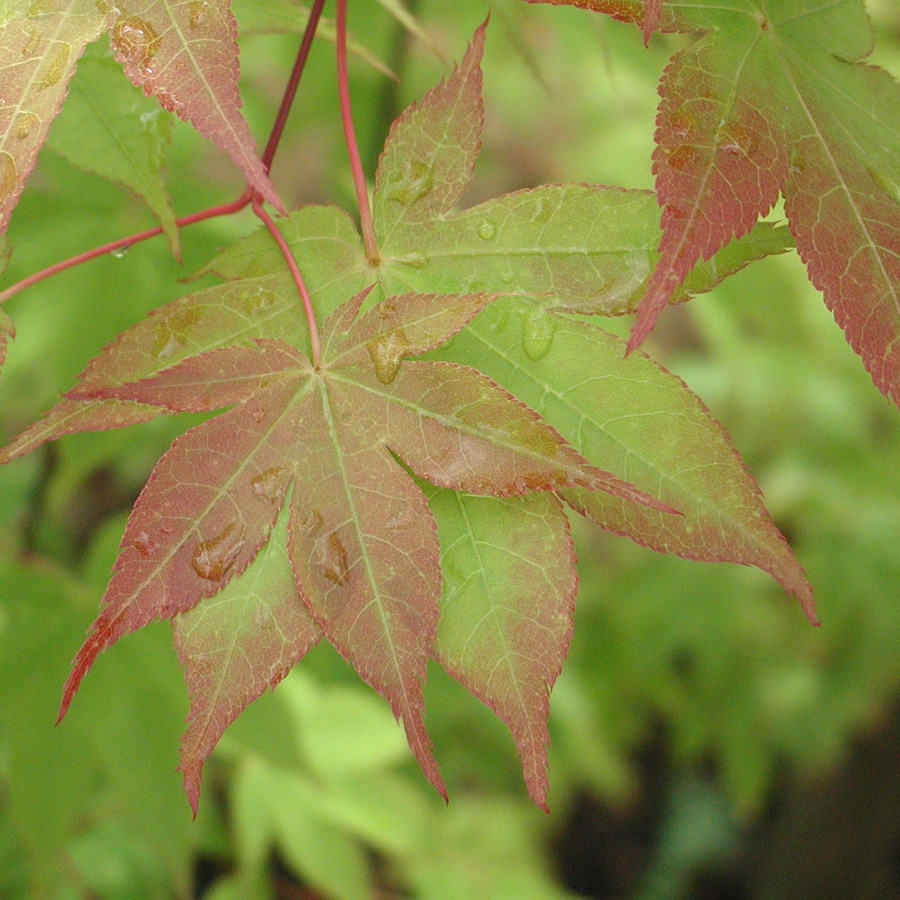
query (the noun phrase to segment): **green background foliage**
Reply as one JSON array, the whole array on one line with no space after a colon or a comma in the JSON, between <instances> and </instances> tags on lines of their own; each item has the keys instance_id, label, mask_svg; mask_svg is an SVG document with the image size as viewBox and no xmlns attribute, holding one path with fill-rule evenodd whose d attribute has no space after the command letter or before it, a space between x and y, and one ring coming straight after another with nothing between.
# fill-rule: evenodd
<instances>
[{"instance_id":1,"label":"green background foliage","mask_svg":"<svg viewBox=\"0 0 900 900\"><path fill-rule=\"evenodd\" d=\"M341 900L408 897L424 900L553 900L580 895L658 900L709 896L776 897L822 896L802 862L833 841L831 889L850 897L889 897L898 887L876 840L844 870L839 806L814 827L815 795L861 797L884 776L893 743L874 755L868 789L844 776L866 733L889 734L898 685L900 494L900 425L790 254L754 264L708 295L669 311L649 342L649 353L687 381L727 429L764 491L768 507L811 577L823 625L813 630L770 578L756 570L663 557L573 520L581 575L572 650L551 699L550 816L527 802L513 745L501 723L434 666L427 685L428 723L452 798L447 808L426 785L386 707L327 646L317 647L275 692L252 704L230 728L206 769L204 805L193 824L174 768L187 699L165 624L152 625L102 655L62 727L52 727L67 666L96 610L131 503L159 455L198 416L168 416L121 432L71 436L0 469L0 896L18 900L323 897ZM543 182L569 181L649 187L657 79L670 51L686 39L656 36L645 51L639 31L582 11L495 0L485 59L486 147L464 205ZM176 281L253 226L244 215L200 224L181 235L185 269L178 268L161 240L62 274L7 304L18 328L0 384L2 438L13 437L69 388L82 365L120 331L185 289ZM75 168L51 140L12 219L10 280L153 222L129 192ZM318 41L273 175L289 205L330 200L354 208L335 112L332 44ZM373 54L404 72L398 88L357 58L351 72L359 135L371 174L389 120L445 72L431 48L407 39L376 2L351 8L351 28ZM180 214L226 200L242 187L230 164L186 126L175 124L167 168L174 205ZM246 34L241 41L246 113L255 135L265 134L294 51L296 36ZM435 45L454 60L485 13L485 2L427 0L417 10ZM890 0L868 4L879 28L876 62L900 74L900 20ZM742 894L702 894L702 872L739 884ZM886 808L881 832L894 834L897 808Z\"/></svg>"}]
</instances>

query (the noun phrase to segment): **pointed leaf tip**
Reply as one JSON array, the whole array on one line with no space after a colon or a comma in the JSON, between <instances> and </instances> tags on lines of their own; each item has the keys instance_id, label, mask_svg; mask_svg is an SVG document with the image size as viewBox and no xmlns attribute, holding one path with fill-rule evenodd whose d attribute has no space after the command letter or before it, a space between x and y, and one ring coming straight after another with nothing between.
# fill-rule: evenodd
<instances>
[{"instance_id":1,"label":"pointed leaf tip","mask_svg":"<svg viewBox=\"0 0 900 900\"><path fill-rule=\"evenodd\" d=\"M642 25L644 44L648 46L650 37L658 26L661 18L663 0L644 0L643 21Z\"/></svg>"}]
</instances>

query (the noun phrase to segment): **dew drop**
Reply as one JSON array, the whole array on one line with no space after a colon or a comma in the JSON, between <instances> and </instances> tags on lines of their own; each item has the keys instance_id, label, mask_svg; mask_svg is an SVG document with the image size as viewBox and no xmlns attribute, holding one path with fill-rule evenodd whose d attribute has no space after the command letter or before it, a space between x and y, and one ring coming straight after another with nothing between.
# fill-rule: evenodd
<instances>
[{"instance_id":1,"label":"dew drop","mask_svg":"<svg viewBox=\"0 0 900 900\"><path fill-rule=\"evenodd\" d=\"M722 152L734 156L751 156L758 150L760 140L740 124L733 122L725 130L721 147Z\"/></svg>"},{"instance_id":2,"label":"dew drop","mask_svg":"<svg viewBox=\"0 0 900 900\"><path fill-rule=\"evenodd\" d=\"M147 532L141 531L133 542L134 549L137 550L140 555L146 558L150 555L155 545L155 543Z\"/></svg>"},{"instance_id":3,"label":"dew drop","mask_svg":"<svg viewBox=\"0 0 900 900\"><path fill-rule=\"evenodd\" d=\"M551 218L553 213L553 209L551 205L547 200L542 198L536 204L534 211L531 215L531 222L539 224L546 224Z\"/></svg>"},{"instance_id":4,"label":"dew drop","mask_svg":"<svg viewBox=\"0 0 900 900\"><path fill-rule=\"evenodd\" d=\"M7 151L0 151L0 206L4 206L15 191L16 186L18 182L18 172L17 167L13 158Z\"/></svg>"},{"instance_id":5,"label":"dew drop","mask_svg":"<svg viewBox=\"0 0 900 900\"><path fill-rule=\"evenodd\" d=\"M318 538L315 543L315 555L314 564L319 573L329 580L338 585L345 584L349 575L349 570L347 554L343 544L335 531Z\"/></svg>"},{"instance_id":6,"label":"dew drop","mask_svg":"<svg viewBox=\"0 0 900 900\"><path fill-rule=\"evenodd\" d=\"M69 44L58 43L46 57L44 63L37 88L38 92L55 85L59 82L68 66L70 51Z\"/></svg>"},{"instance_id":7,"label":"dew drop","mask_svg":"<svg viewBox=\"0 0 900 900\"><path fill-rule=\"evenodd\" d=\"M866 166L867 171L872 179L895 203L900 204L900 184L896 183L885 173L871 166Z\"/></svg>"},{"instance_id":8,"label":"dew drop","mask_svg":"<svg viewBox=\"0 0 900 900\"><path fill-rule=\"evenodd\" d=\"M412 268L419 269L424 268L429 263L429 258L423 254L415 252L399 258L398 257L397 261Z\"/></svg>"},{"instance_id":9,"label":"dew drop","mask_svg":"<svg viewBox=\"0 0 900 900\"><path fill-rule=\"evenodd\" d=\"M207 0L192 0L189 5L189 27L194 30L205 23L208 9L208 4Z\"/></svg>"},{"instance_id":10,"label":"dew drop","mask_svg":"<svg viewBox=\"0 0 900 900\"><path fill-rule=\"evenodd\" d=\"M543 358L549 352L556 327L555 321L542 310L536 310L528 314L524 322L523 343L524 352L531 360L536 362Z\"/></svg>"},{"instance_id":11,"label":"dew drop","mask_svg":"<svg viewBox=\"0 0 900 900\"><path fill-rule=\"evenodd\" d=\"M274 305L276 297L274 291L257 286L255 290L243 298L243 307L246 312L251 315L257 315L269 309Z\"/></svg>"},{"instance_id":12,"label":"dew drop","mask_svg":"<svg viewBox=\"0 0 900 900\"><path fill-rule=\"evenodd\" d=\"M169 359L175 356L185 345L187 341L185 335L177 334L167 328L160 328L157 332L157 336L151 351L152 355L157 359L162 360Z\"/></svg>"},{"instance_id":13,"label":"dew drop","mask_svg":"<svg viewBox=\"0 0 900 900\"><path fill-rule=\"evenodd\" d=\"M130 249L131 245L126 244L122 246L115 248L110 251L110 255L116 258L123 258L127 254Z\"/></svg>"},{"instance_id":14,"label":"dew drop","mask_svg":"<svg viewBox=\"0 0 900 900\"><path fill-rule=\"evenodd\" d=\"M284 467L270 467L251 479L251 488L255 496L260 500L269 504L279 503L282 498L285 484L282 475L284 471Z\"/></svg>"},{"instance_id":15,"label":"dew drop","mask_svg":"<svg viewBox=\"0 0 900 900\"><path fill-rule=\"evenodd\" d=\"M35 125L39 123L40 119L37 115L31 112L23 112L18 119L15 128L15 135L20 140L26 139L32 132Z\"/></svg>"},{"instance_id":16,"label":"dew drop","mask_svg":"<svg viewBox=\"0 0 900 900\"><path fill-rule=\"evenodd\" d=\"M144 20L136 16L129 16L118 19L113 28L112 44L117 57L121 61L131 65L146 69L159 49L161 38L152 26Z\"/></svg>"},{"instance_id":17,"label":"dew drop","mask_svg":"<svg viewBox=\"0 0 900 900\"><path fill-rule=\"evenodd\" d=\"M230 523L218 536L205 541L199 541L195 548L191 562L193 569L199 577L209 581L218 582L224 579L233 566L243 546L243 534L238 531L236 523Z\"/></svg>"},{"instance_id":18,"label":"dew drop","mask_svg":"<svg viewBox=\"0 0 900 900\"><path fill-rule=\"evenodd\" d=\"M398 329L381 335L369 342L367 347L374 365L377 379L383 384L387 385L393 382L400 368L402 356L409 352L410 344L403 330Z\"/></svg>"},{"instance_id":19,"label":"dew drop","mask_svg":"<svg viewBox=\"0 0 900 900\"><path fill-rule=\"evenodd\" d=\"M497 233L497 229L494 223L489 220L483 220L479 225L477 231L480 238L484 240L491 240L495 238Z\"/></svg>"},{"instance_id":20,"label":"dew drop","mask_svg":"<svg viewBox=\"0 0 900 900\"><path fill-rule=\"evenodd\" d=\"M27 40L22 49L22 57L28 57L33 56L37 51L41 44L42 40L41 36L36 30L35 32L31 32Z\"/></svg>"},{"instance_id":21,"label":"dew drop","mask_svg":"<svg viewBox=\"0 0 900 900\"><path fill-rule=\"evenodd\" d=\"M388 188L385 194L386 199L405 205L410 205L430 192L433 186L433 176L431 167L419 160L413 159L406 159L403 164L403 168L392 172L388 179Z\"/></svg>"}]
</instances>

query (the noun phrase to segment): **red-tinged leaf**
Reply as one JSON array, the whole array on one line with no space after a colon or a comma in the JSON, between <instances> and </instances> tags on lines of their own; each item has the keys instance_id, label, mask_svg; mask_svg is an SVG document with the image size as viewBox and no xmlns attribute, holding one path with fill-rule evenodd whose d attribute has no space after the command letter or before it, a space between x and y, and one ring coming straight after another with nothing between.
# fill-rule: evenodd
<instances>
[{"instance_id":1,"label":"red-tinged leaf","mask_svg":"<svg viewBox=\"0 0 900 900\"><path fill-rule=\"evenodd\" d=\"M268 536L291 476L286 461L294 444L293 423L283 411L292 399L292 387L280 384L262 392L258 403L242 406L197 427L177 439L155 469L132 511L102 609L76 658L63 692L60 717L65 713L79 683L98 653L122 636L160 617L168 617L191 608L201 599L217 593L232 576L244 570Z\"/></svg>"},{"instance_id":2,"label":"red-tinged leaf","mask_svg":"<svg viewBox=\"0 0 900 900\"><path fill-rule=\"evenodd\" d=\"M176 113L227 153L262 197L282 212L281 202L256 151L248 126L240 112L241 100L238 89L239 70L236 23L229 9L229 0L115 0L116 15L110 27L112 46L129 79L159 101L163 107Z\"/></svg>"},{"instance_id":3,"label":"red-tinged leaf","mask_svg":"<svg viewBox=\"0 0 900 900\"><path fill-rule=\"evenodd\" d=\"M526 785L535 803L546 810L549 693L559 673L569 645L577 580L574 564L574 549L563 509L555 495L544 493L515 498L472 497L458 493L426 487L430 507L437 521L440 541L443 590L434 653L441 665L495 712L511 728L522 763Z\"/></svg>"},{"instance_id":4,"label":"red-tinged leaf","mask_svg":"<svg viewBox=\"0 0 900 900\"><path fill-rule=\"evenodd\" d=\"M592 463L649 490L683 515L668 515L606 493L565 488L563 498L603 527L653 549L703 561L725 561L756 566L773 575L789 594L797 597L810 620L815 621L812 591L805 573L765 509L758 486L742 462L721 425L712 418L703 404L683 383L639 352L623 360L621 341L587 323L552 312L542 314L547 323L541 356L530 352L526 334L533 313L525 301L501 298L484 311L440 356L470 361L533 407Z\"/></svg>"},{"instance_id":5,"label":"red-tinged leaf","mask_svg":"<svg viewBox=\"0 0 900 900\"><path fill-rule=\"evenodd\" d=\"M249 565L268 536L289 484L293 483L287 544L298 592L327 637L387 700L404 723L411 746L428 779L444 793L422 718L422 683L437 623L440 582L436 529L423 494L392 455L443 486L501 495L573 486L600 487L655 505L631 486L591 467L537 416L477 371L446 363L399 361L402 356L435 346L460 330L491 298L409 295L378 304L354 321L367 290L337 310L325 323L323 367L315 371L301 352L282 341L256 338L254 345L209 350L130 384L115 384L100 361L91 374L98 396L191 410L238 402L237 407L179 437L158 465L132 512L102 611L76 660L64 694L62 712L97 653L122 635L158 617L185 612L226 586ZM190 790L195 798L199 768L225 718L211 711L188 756ZM152 345L158 338L154 327L131 332L128 354L142 365L141 343ZM105 359L115 367L124 357L108 352ZM392 338L388 355L377 349L390 334Z\"/></svg>"},{"instance_id":6,"label":"red-tinged leaf","mask_svg":"<svg viewBox=\"0 0 900 900\"><path fill-rule=\"evenodd\" d=\"M42 418L26 429L11 442L0 450L0 464L4 464L16 458L31 452L49 440L55 440L67 434L89 431L98 431L124 427L148 421L159 415L162 410L140 403L114 400L94 401L77 401L64 398L47 412Z\"/></svg>"},{"instance_id":7,"label":"red-tinged leaf","mask_svg":"<svg viewBox=\"0 0 900 900\"><path fill-rule=\"evenodd\" d=\"M786 174L788 150L782 138L780 123L760 110L756 94L776 92L777 62L755 44L735 61L730 45L701 44L678 54L663 75L654 161L658 199L663 208L659 258L637 311L637 318L628 344L630 350L641 344L670 298L698 261L709 257L733 238L748 233L758 218L774 204ZM721 81L721 71L728 71L729 90L717 93L706 86Z\"/></svg>"},{"instance_id":8,"label":"red-tinged leaf","mask_svg":"<svg viewBox=\"0 0 900 900\"><path fill-rule=\"evenodd\" d=\"M413 104L396 121L390 130L403 129L403 142L388 140L379 162L374 201L374 215L378 219L381 238L387 243L395 227L422 224L442 214L459 198L469 183L480 147L483 116L480 63L484 42L485 23L476 30L472 43L462 62L442 84L428 92L422 102ZM458 111L453 115L447 115L450 110Z\"/></svg>"},{"instance_id":9,"label":"red-tinged leaf","mask_svg":"<svg viewBox=\"0 0 900 900\"><path fill-rule=\"evenodd\" d=\"M643 18L642 27L645 45L649 44L649 39L653 32L659 25L662 13L663 0L644 0Z\"/></svg>"},{"instance_id":10,"label":"red-tinged leaf","mask_svg":"<svg viewBox=\"0 0 900 900\"><path fill-rule=\"evenodd\" d=\"M172 623L174 640L191 698L188 726L181 743L181 767L186 794L196 816L202 766L228 725L254 698L276 685L322 635L298 594L286 552L287 515L281 514L268 541L247 569L213 597L202 600L189 611L174 616Z\"/></svg>"},{"instance_id":11,"label":"red-tinged leaf","mask_svg":"<svg viewBox=\"0 0 900 900\"><path fill-rule=\"evenodd\" d=\"M887 73L860 62L872 49L872 36L862 0L811 5L805 0L725 0L717 5L665 4L661 19L661 28L707 33L697 43L675 55L663 76L654 162L658 198L664 209L660 258L648 284L629 343L631 350L644 338L676 288L697 261L708 257L731 238L746 233L782 191L792 233L813 280L880 390L900 405L900 140L892 125L900 104L900 87ZM636 4L630 0L566 0L570 3L638 23Z\"/></svg>"},{"instance_id":12,"label":"red-tinged leaf","mask_svg":"<svg viewBox=\"0 0 900 900\"><path fill-rule=\"evenodd\" d=\"M0 451L0 463L32 451L45 442L75 432L116 428L147 421L165 410L135 402L123 402L108 392L102 400L101 391L146 377L163 366L171 365L191 355L219 347L251 343L255 337L294 336L302 342L306 334L304 316L298 313L301 303L288 273L280 273L248 278L206 289L178 299L156 310L112 341L99 356L90 362L80 376L76 387L40 420Z\"/></svg>"},{"instance_id":13,"label":"red-tinged leaf","mask_svg":"<svg viewBox=\"0 0 900 900\"><path fill-rule=\"evenodd\" d=\"M94 0L60 0L52 3L23 1L7 5L0 28L0 56L5 62L0 68L0 168L0 232L5 229L52 122L59 111L76 64L86 44L96 39L106 27L108 16Z\"/></svg>"},{"instance_id":14,"label":"red-tinged leaf","mask_svg":"<svg viewBox=\"0 0 900 900\"><path fill-rule=\"evenodd\" d=\"M422 686L437 620L440 579L436 530L423 495L382 445L368 450L351 417L335 412L323 384L319 405L310 408L300 433L300 450L311 473L316 473L295 488L291 508L289 551L300 591L328 639L354 665L360 676L388 699L395 714L402 719L411 747L427 778L445 798L447 793L433 757L424 724Z\"/></svg>"},{"instance_id":15,"label":"red-tinged leaf","mask_svg":"<svg viewBox=\"0 0 900 900\"><path fill-rule=\"evenodd\" d=\"M384 238L379 218L374 219L382 260L378 275L387 293L401 284L425 291L490 290L529 296L524 301L501 297L460 333L451 349L441 348L439 357L475 366L547 418L593 464L648 490L683 515L658 514L645 504L624 503L612 492L598 493L592 517L602 525L655 548L700 560L725 560L756 565L769 572L812 613L811 589L802 569L765 511L756 487L721 429L684 387L642 357L632 370L620 359L622 347L606 334L554 313L553 309L615 314L631 308L654 261L653 247L658 240L658 205L646 194L585 185L548 185L499 197L461 212L437 204L429 221L398 221ZM416 119L401 117L393 128L381 163L379 185L391 184L408 146L425 167L435 167L445 151L439 136L481 116L480 98L457 84L455 106L445 106L439 94L430 91L415 108ZM750 261L790 247L780 229L757 222L749 234L724 246L709 261L697 263L672 297L673 303L709 288ZM643 2L605 3L580 3L641 24ZM665 4L659 26L664 29L685 27L684 18L675 19L672 4ZM468 77L475 78L477 58L468 66ZM686 468L687 458L704 461ZM691 9L678 6L679 18Z\"/></svg>"}]
</instances>

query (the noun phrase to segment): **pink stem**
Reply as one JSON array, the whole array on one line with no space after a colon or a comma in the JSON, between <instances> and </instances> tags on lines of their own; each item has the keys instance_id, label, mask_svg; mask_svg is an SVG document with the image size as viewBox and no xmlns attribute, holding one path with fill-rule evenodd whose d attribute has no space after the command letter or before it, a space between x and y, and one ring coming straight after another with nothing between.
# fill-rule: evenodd
<instances>
[{"instance_id":1,"label":"pink stem","mask_svg":"<svg viewBox=\"0 0 900 900\"><path fill-rule=\"evenodd\" d=\"M346 0L337 0L336 10L337 52L337 75L341 117L359 210L360 223L366 255L372 265L377 265L379 261L377 246L364 173L356 139L352 118L347 73L347 43Z\"/></svg>"},{"instance_id":2,"label":"pink stem","mask_svg":"<svg viewBox=\"0 0 900 900\"><path fill-rule=\"evenodd\" d=\"M263 163L268 171L272 163L288 117L309 53L318 24L325 0L315 0L309 14L309 18L294 65L292 72L284 92L280 107L277 115L262 158Z\"/></svg>"},{"instance_id":3,"label":"pink stem","mask_svg":"<svg viewBox=\"0 0 900 900\"><path fill-rule=\"evenodd\" d=\"M286 241L269 214L264 210L260 197L255 197L252 203L254 212L260 219L277 243L288 266L303 303L309 329L313 365L316 370L321 367L321 345L316 320L311 301L299 268Z\"/></svg>"},{"instance_id":4,"label":"pink stem","mask_svg":"<svg viewBox=\"0 0 900 900\"><path fill-rule=\"evenodd\" d=\"M103 245L54 264L27 277L0 292L0 304L30 286L58 273L121 248L126 248L162 233L162 227L155 227ZM181 227L216 217L234 214L248 205L252 201L249 189L238 199L228 204L214 207L177 219L176 224Z\"/></svg>"}]
</instances>

